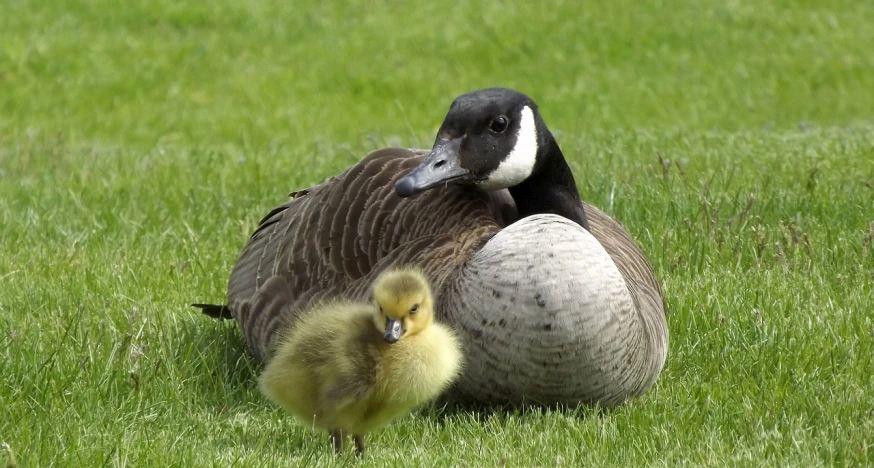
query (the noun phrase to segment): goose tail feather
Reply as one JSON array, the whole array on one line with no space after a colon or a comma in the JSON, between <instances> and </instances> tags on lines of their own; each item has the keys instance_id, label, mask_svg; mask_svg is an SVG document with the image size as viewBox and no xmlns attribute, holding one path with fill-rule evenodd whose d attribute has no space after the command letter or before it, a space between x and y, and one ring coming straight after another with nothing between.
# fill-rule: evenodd
<instances>
[{"instance_id":1,"label":"goose tail feather","mask_svg":"<svg viewBox=\"0 0 874 468\"><path fill-rule=\"evenodd\" d=\"M217 319L233 319L230 309L227 305L203 304L195 303L190 306L201 309L202 313L210 317Z\"/></svg>"}]
</instances>

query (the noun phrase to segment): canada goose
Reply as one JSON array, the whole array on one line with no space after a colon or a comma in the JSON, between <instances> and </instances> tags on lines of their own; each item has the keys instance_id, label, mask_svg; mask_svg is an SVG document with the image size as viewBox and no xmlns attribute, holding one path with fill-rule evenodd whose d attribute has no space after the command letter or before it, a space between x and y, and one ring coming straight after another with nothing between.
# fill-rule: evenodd
<instances>
[{"instance_id":1,"label":"canada goose","mask_svg":"<svg viewBox=\"0 0 874 468\"><path fill-rule=\"evenodd\" d=\"M573 176L558 145L542 119L535 103L526 95L508 89L486 89L462 95L452 103L431 150L381 149L372 153L342 173L318 185L292 194L290 200L271 211L261 222L241 254L229 279L228 306L200 306L210 316L236 319L255 357L264 360L272 354L278 329L316 301L330 296L361 300L374 276L397 264L419 265L432 282L437 300L437 317L455 327L467 355L465 370L450 393L455 400L494 403L520 402L615 405L645 392L657 378L666 359L668 336L662 291L646 257L620 224L599 210L580 201Z\"/></svg>"},{"instance_id":2,"label":"canada goose","mask_svg":"<svg viewBox=\"0 0 874 468\"><path fill-rule=\"evenodd\" d=\"M438 396L458 374L462 357L459 343L450 329L434 321L432 294L427 279L416 270L400 269L385 272L376 279L372 289L373 303L335 301L320 305L302 315L279 340L275 355L268 362L259 379L262 392L305 424L329 430L333 447L338 454L342 450L344 434L353 434L358 454L364 453L363 434L385 425L416 407Z\"/></svg>"}]
</instances>

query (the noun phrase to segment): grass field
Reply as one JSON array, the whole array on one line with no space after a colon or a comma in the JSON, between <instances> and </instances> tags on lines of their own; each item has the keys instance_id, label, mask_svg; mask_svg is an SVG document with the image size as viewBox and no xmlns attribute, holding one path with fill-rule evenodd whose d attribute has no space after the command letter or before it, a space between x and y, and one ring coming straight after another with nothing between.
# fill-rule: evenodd
<instances>
[{"instance_id":1,"label":"grass field","mask_svg":"<svg viewBox=\"0 0 874 468\"><path fill-rule=\"evenodd\" d=\"M614 410L467 410L427 408L369 437L369 453L359 466L857 466L874 465L874 4L866 1L696 1L492 2L266 1L234 2L5 0L0 17L0 461L23 466L326 466L350 464L351 458L334 459L325 438L295 424L260 396L254 381L257 369L249 359L235 324L210 321L185 306L192 301L221 301L230 267L257 221L290 191L332 176L373 149L387 145L428 146L452 98L467 90L496 85L518 88L535 98L571 162L583 197L619 219L647 251L667 291L671 346L665 371L647 396Z\"/></svg>"}]
</instances>

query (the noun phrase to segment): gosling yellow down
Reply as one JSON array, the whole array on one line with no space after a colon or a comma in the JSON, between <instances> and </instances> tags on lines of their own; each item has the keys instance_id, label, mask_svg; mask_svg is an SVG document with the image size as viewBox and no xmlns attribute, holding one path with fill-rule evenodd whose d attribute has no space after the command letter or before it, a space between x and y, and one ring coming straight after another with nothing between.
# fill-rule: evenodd
<instances>
[{"instance_id":1,"label":"gosling yellow down","mask_svg":"<svg viewBox=\"0 0 874 468\"><path fill-rule=\"evenodd\" d=\"M396 269L381 274L372 285L373 303L334 301L317 306L304 315L285 333L259 379L261 391L270 399L308 426L328 430L334 451L341 453L345 434L353 434L358 456L364 452L363 434L383 426L442 393L459 374L463 357L459 342L449 328L434 321L434 302L429 282L419 271L412 269Z\"/></svg>"}]
</instances>

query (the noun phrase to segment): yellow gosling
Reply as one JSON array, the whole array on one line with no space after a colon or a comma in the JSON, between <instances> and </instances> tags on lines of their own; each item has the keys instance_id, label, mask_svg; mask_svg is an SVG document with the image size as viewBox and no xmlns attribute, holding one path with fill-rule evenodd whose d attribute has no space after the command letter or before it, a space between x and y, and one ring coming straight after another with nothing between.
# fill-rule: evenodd
<instances>
[{"instance_id":1,"label":"yellow gosling","mask_svg":"<svg viewBox=\"0 0 874 468\"><path fill-rule=\"evenodd\" d=\"M452 330L434 321L434 301L429 283L422 273L413 269L397 269L380 274L372 286L373 303L336 301L316 306L301 317L279 341L275 352L259 378L261 392L308 426L329 430L333 449L340 454L346 434L353 434L358 456L364 453L363 434L387 424L418 406L439 396L459 374L462 361L460 345Z\"/></svg>"}]
</instances>

